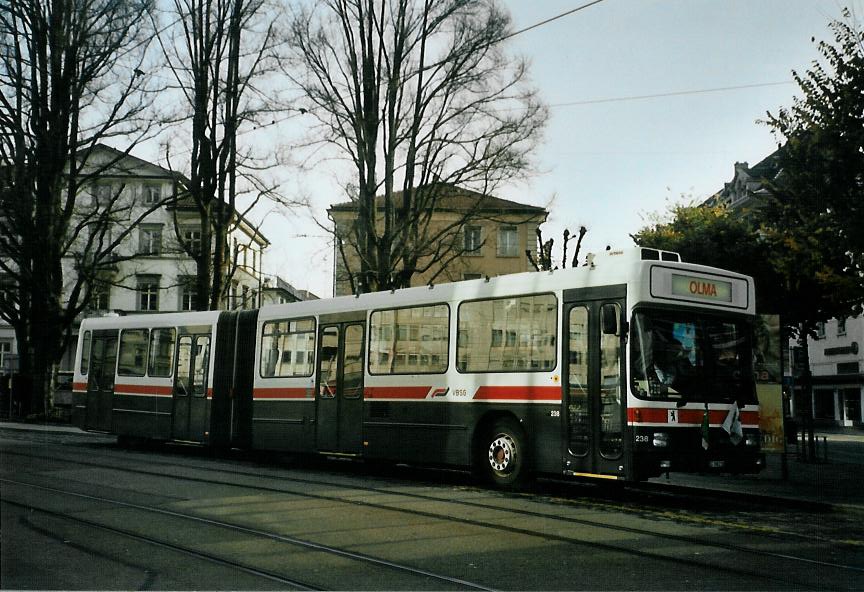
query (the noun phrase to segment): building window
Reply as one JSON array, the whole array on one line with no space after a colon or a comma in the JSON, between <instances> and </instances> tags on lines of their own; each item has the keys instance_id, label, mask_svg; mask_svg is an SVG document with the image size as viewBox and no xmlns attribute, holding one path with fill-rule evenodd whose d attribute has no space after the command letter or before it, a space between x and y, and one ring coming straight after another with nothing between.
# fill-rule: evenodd
<instances>
[{"instance_id":1,"label":"building window","mask_svg":"<svg viewBox=\"0 0 864 592\"><path fill-rule=\"evenodd\" d=\"M0 341L0 354L10 354L12 351L12 340L4 339Z\"/></svg>"},{"instance_id":2,"label":"building window","mask_svg":"<svg viewBox=\"0 0 864 592\"><path fill-rule=\"evenodd\" d=\"M857 374L859 371L859 363L856 361L852 362L838 363L837 366L837 374Z\"/></svg>"},{"instance_id":3,"label":"building window","mask_svg":"<svg viewBox=\"0 0 864 592\"><path fill-rule=\"evenodd\" d=\"M196 310L197 290L197 286L195 282L195 278L184 278L181 282L181 295L180 310L185 311L192 311Z\"/></svg>"},{"instance_id":4,"label":"building window","mask_svg":"<svg viewBox=\"0 0 864 592\"><path fill-rule=\"evenodd\" d=\"M482 233L481 226L471 225L473 226L466 226L464 230L464 250L466 255L478 256L481 255L481 239Z\"/></svg>"},{"instance_id":5,"label":"building window","mask_svg":"<svg viewBox=\"0 0 864 592\"><path fill-rule=\"evenodd\" d=\"M497 257L514 257L518 256L518 230L516 226L502 226L498 228Z\"/></svg>"},{"instance_id":6,"label":"building window","mask_svg":"<svg viewBox=\"0 0 864 592\"><path fill-rule=\"evenodd\" d=\"M102 284L93 287L89 305L89 309L94 311L109 310L110 306L110 286Z\"/></svg>"},{"instance_id":7,"label":"building window","mask_svg":"<svg viewBox=\"0 0 864 592\"><path fill-rule=\"evenodd\" d=\"M17 309L16 302L17 297L16 288L16 282L7 274L0 273L0 302Z\"/></svg>"},{"instance_id":8,"label":"building window","mask_svg":"<svg viewBox=\"0 0 864 592\"><path fill-rule=\"evenodd\" d=\"M137 286L139 311L159 311L159 282L157 278L148 278L139 278Z\"/></svg>"},{"instance_id":9,"label":"building window","mask_svg":"<svg viewBox=\"0 0 864 592\"><path fill-rule=\"evenodd\" d=\"M821 339L825 338L826 333L825 330L825 323L823 322L817 322L816 327L816 335L817 339Z\"/></svg>"},{"instance_id":10,"label":"building window","mask_svg":"<svg viewBox=\"0 0 864 592\"><path fill-rule=\"evenodd\" d=\"M837 336L846 336L846 318L838 318L837 321Z\"/></svg>"},{"instance_id":11,"label":"building window","mask_svg":"<svg viewBox=\"0 0 864 592\"><path fill-rule=\"evenodd\" d=\"M110 204L115 195L115 190L112 184L106 183L98 183L93 185L91 190L92 202L92 206L106 206Z\"/></svg>"},{"instance_id":12,"label":"building window","mask_svg":"<svg viewBox=\"0 0 864 592\"><path fill-rule=\"evenodd\" d=\"M160 255L162 247L162 225L142 225L139 232L139 254L148 255Z\"/></svg>"},{"instance_id":13,"label":"building window","mask_svg":"<svg viewBox=\"0 0 864 592\"><path fill-rule=\"evenodd\" d=\"M146 205L151 205L159 203L161 200L161 185L157 184L145 184L142 188L142 202Z\"/></svg>"},{"instance_id":14,"label":"building window","mask_svg":"<svg viewBox=\"0 0 864 592\"><path fill-rule=\"evenodd\" d=\"M201 233L200 229L194 228L188 228L183 231L183 236L186 252L194 257L199 255L201 251Z\"/></svg>"}]
</instances>

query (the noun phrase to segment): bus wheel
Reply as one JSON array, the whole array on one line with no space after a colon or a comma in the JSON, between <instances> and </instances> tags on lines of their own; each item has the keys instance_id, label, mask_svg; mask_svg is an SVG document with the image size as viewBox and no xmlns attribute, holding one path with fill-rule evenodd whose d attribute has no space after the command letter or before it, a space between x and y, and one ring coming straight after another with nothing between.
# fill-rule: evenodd
<instances>
[{"instance_id":1,"label":"bus wheel","mask_svg":"<svg viewBox=\"0 0 864 592\"><path fill-rule=\"evenodd\" d=\"M523 483L527 474L525 440L523 433L518 423L511 419L501 419L494 424L484 440L485 446L482 451L483 456L481 460L485 477L495 486L508 489L517 487Z\"/></svg>"}]
</instances>

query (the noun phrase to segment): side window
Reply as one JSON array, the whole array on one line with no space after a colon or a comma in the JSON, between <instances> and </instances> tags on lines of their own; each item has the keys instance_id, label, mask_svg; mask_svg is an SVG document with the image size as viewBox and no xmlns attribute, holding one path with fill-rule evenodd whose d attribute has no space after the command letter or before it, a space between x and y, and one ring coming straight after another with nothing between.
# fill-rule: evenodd
<instances>
[{"instance_id":1,"label":"side window","mask_svg":"<svg viewBox=\"0 0 864 592\"><path fill-rule=\"evenodd\" d=\"M616 333L609 333L601 330L600 341L600 355L601 371L600 394L600 442L599 447L601 455L606 458L617 458L623 452L621 434L622 430L621 415L621 395L620 391L621 375L620 359L621 355L621 342L620 331ZM602 304L608 315L620 319L620 307L616 304Z\"/></svg>"},{"instance_id":2,"label":"side window","mask_svg":"<svg viewBox=\"0 0 864 592\"><path fill-rule=\"evenodd\" d=\"M370 323L369 368L370 374L422 374L445 373L448 363L449 331L449 307L444 304L376 311L371 314Z\"/></svg>"},{"instance_id":3,"label":"side window","mask_svg":"<svg viewBox=\"0 0 864 592\"><path fill-rule=\"evenodd\" d=\"M121 331L118 360L118 367L117 374L123 376L144 376L147 362L148 340L148 335L149 331L146 329L135 329Z\"/></svg>"},{"instance_id":4,"label":"side window","mask_svg":"<svg viewBox=\"0 0 864 592\"><path fill-rule=\"evenodd\" d=\"M312 375L314 367L315 337L316 326L314 319L291 320L264 322L262 336L260 372L261 377L307 377Z\"/></svg>"},{"instance_id":5,"label":"side window","mask_svg":"<svg viewBox=\"0 0 864 592\"><path fill-rule=\"evenodd\" d=\"M363 372L363 355L364 325L359 323L346 326L344 336L343 397L355 399L362 396Z\"/></svg>"},{"instance_id":6,"label":"side window","mask_svg":"<svg viewBox=\"0 0 864 592\"><path fill-rule=\"evenodd\" d=\"M513 297L462 303L459 308L457 347L457 369L461 372L527 371L550 371L556 366L557 317L557 299L552 293L531 296Z\"/></svg>"},{"instance_id":7,"label":"side window","mask_svg":"<svg viewBox=\"0 0 864 592\"><path fill-rule=\"evenodd\" d=\"M206 385L209 362L210 335L200 335L196 337L195 348L195 357L193 361L193 395L200 397L206 397Z\"/></svg>"},{"instance_id":8,"label":"side window","mask_svg":"<svg viewBox=\"0 0 864 592\"><path fill-rule=\"evenodd\" d=\"M88 374L91 348L91 340L92 336L90 331L85 331L82 342L82 351L80 363L80 373L85 376Z\"/></svg>"},{"instance_id":9,"label":"side window","mask_svg":"<svg viewBox=\"0 0 864 592\"><path fill-rule=\"evenodd\" d=\"M587 308L583 306L575 306L570 309L568 326L569 338L567 351L568 359L568 375L567 379L568 397L568 429L569 449L572 454L582 456L588 453L591 428L589 421L588 354L588 342L589 338L588 325L589 314Z\"/></svg>"},{"instance_id":10,"label":"side window","mask_svg":"<svg viewBox=\"0 0 864 592\"><path fill-rule=\"evenodd\" d=\"M176 334L174 328L165 328L163 329L155 329L151 332L150 339L149 365L148 374L154 377L171 377L173 369L173 362L175 339Z\"/></svg>"}]
</instances>

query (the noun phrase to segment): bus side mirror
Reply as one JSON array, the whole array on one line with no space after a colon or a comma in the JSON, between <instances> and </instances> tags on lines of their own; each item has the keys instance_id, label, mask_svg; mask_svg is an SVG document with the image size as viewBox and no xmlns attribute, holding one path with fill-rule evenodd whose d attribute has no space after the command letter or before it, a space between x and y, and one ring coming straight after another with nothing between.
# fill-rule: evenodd
<instances>
[{"instance_id":1,"label":"bus side mirror","mask_svg":"<svg viewBox=\"0 0 864 592\"><path fill-rule=\"evenodd\" d=\"M620 317L618 313L618 307L613 304L604 304L601 309L601 323L602 333L608 335L621 335Z\"/></svg>"}]
</instances>

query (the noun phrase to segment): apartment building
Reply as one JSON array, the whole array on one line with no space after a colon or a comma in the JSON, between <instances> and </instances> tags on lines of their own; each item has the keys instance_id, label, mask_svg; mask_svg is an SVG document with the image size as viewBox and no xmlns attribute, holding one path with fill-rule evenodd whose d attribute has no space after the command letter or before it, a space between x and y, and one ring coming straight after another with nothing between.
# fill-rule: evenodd
<instances>
[{"instance_id":1,"label":"apartment building","mask_svg":"<svg viewBox=\"0 0 864 592\"><path fill-rule=\"evenodd\" d=\"M76 202L76 217L91 215L95 211L111 210L111 221L100 241L108 246L127 229L134 226L112 253L115 262L99 273L89 307L83 316L115 314L142 314L194 309L196 265L188 250L201 249L200 215L191 200L182 196L187 181L182 175L105 145L98 145L88 152L84 174L93 174L91 181L82 186ZM264 252L269 243L256 227L237 212L231 212L230 233L227 238L228 262L221 272L230 285L222 308L252 308L260 305L263 285L262 265ZM0 356L7 372L16 370L17 346L13 329L0 319ZM80 243L91 238L83 232L62 262L67 294L76 280ZM61 364L61 369L71 368L70 351Z\"/></svg>"},{"instance_id":2,"label":"apartment building","mask_svg":"<svg viewBox=\"0 0 864 592\"><path fill-rule=\"evenodd\" d=\"M537 229L547 218L548 212L543 208L503 199L450 185L443 188L437 186L434 210L428 212L428 234L442 233L438 242L450 242L443 250L448 255L436 259L432 253L420 258L420 267L430 266L428 270L413 275L411 282L412 286L440 283L495 276L535 270L526 255L526 250L536 255ZM334 296L351 294L350 273L356 274L360 266L356 251L349 245L353 241L352 226L357 220L359 207L356 201L331 205L327 212L335 227L335 234L345 240L344 258L337 248L334 253ZM376 221L379 231L383 226L384 198L380 195L376 200ZM401 206L402 192L393 196L397 207Z\"/></svg>"}]
</instances>

